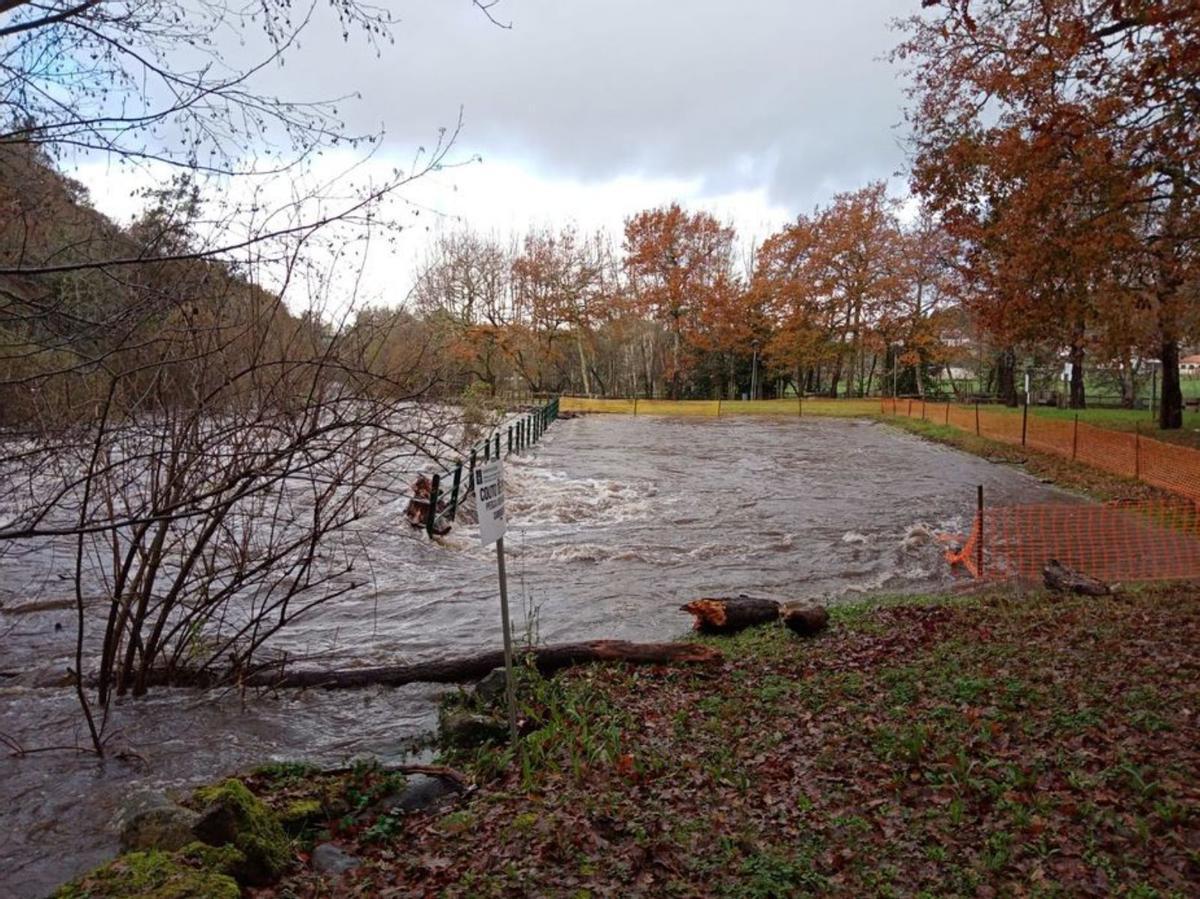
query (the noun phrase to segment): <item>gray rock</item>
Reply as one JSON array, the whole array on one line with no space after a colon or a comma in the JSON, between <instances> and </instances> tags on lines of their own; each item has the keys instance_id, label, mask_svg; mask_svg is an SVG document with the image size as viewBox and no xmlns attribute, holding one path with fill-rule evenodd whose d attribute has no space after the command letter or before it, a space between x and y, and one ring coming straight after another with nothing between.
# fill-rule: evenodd
<instances>
[{"instance_id":1,"label":"gray rock","mask_svg":"<svg viewBox=\"0 0 1200 899\"><path fill-rule=\"evenodd\" d=\"M196 813L173 802L162 792L144 788L133 791L121 804L114 820L114 825L118 832L122 851L157 849L165 851L174 851L195 840L193 829L199 817Z\"/></svg>"},{"instance_id":2,"label":"gray rock","mask_svg":"<svg viewBox=\"0 0 1200 899\"><path fill-rule=\"evenodd\" d=\"M239 832L238 821L234 810L226 803L209 803L197 815L192 829L197 839L211 846L221 846L235 843Z\"/></svg>"},{"instance_id":3,"label":"gray rock","mask_svg":"<svg viewBox=\"0 0 1200 899\"><path fill-rule=\"evenodd\" d=\"M459 786L449 779L419 774L409 775L404 791L391 806L391 812L412 812L424 809L448 796L455 795L460 791Z\"/></svg>"},{"instance_id":4,"label":"gray rock","mask_svg":"<svg viewBox=\"0 0 1200 899\"><path fill-rule=\"evenodd\" d=\"M474 693L483 706L499 705L505 695L507 680L505 668L499 667L493 670L475 685Z\"/></svg>"},{"instance_id":5,"label":"gray rock","mask_svg":"<svg viewBox=\"0 0 1200 899\"><path fill-rule=\"evenodd\" d=\"M503 721L490 716L473 713L460 709L456 709L442 712L440 724L442 738L448 743L458 746L475 746L490 740L503 741L507 733L507 728Z\"/></svg>"},{"instance_id":6,"label":"gray rock","mask_svg":"<svg viewBox=\"0 0 1200 899\"><path fill-rule=\"evenodd\" d=\"M346 852L333 843L323 843L316 846L311 855L312 867L319 872L328 875L340 876L361 866L361 861L356 857Z\"/></svg>"}]
</instances>

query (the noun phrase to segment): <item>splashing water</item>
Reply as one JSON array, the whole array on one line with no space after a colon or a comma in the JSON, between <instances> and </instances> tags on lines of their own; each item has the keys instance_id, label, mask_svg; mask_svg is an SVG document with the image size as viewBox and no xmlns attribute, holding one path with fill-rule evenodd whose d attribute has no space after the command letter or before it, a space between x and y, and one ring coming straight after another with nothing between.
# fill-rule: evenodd
<instances>
[{"instance_id":1,"label":"splashing water","mask_svg":"<svg viewBox=\"0 0 1200 899\"><path fill-rule=\"evenodd\" d=\"M876 592L916 592L944 588L953 582L936 535L941 530L964 531L974 511L975 484L983 484L990 504L1059 500L1066 496L1022 473L872 423L829 419L754 419L688 420L594 416L557 423L531 454L505 460L509 521L510 587L520 628L523 610L535 608L543 641L608 637L657 640L676 636L688 625L677 606L699 596L742 592L831 601ZM103 761L65 751L0 760L0 801L6 809L6 839L0 846L0 896L38 896L116 851L116 836L107 827L120 798L136 783L184 788L259 761L304 757L332 763L366 752L394 760L433 725L436 700L445 688L418 686L395 690L238 697L169 690L113 706L109 730L129 752ZM370 586L322 608L276 640L276 647L335 666L395 663L496 645L500 639L493 550L479 547L473 527L460 522L446 538L430 542L403 522L401 503L378 508L353 536L368 548ZM74 745L83 738L73 697L65 690L33 687L25 676L0 683L0 731L27 746ZM0 670L64 669L72 649L71 611L62 607L0 617L6 652ZM0 600L9 606L32 588L53 599L63 559L30 555L0 583Z\"/></svg>"}]
</instances>

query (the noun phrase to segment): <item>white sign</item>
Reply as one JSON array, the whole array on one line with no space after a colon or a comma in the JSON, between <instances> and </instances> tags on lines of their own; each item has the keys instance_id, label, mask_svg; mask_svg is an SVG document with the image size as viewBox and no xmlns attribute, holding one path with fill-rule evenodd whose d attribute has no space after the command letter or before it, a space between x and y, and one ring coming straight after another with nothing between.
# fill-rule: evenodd
<instances>
[{"instance_id":1,"label":"white sign","mask_svg":"<svg viewBox=\"0 0 1200 899\"><path fill-rule=\"evenodd\" d=\"M474 472L474 483L480 531L481 545L486 546L496 542L503 537L506 531L506 524L501 459L495 459L477 466Z\"/></svg>"}]
</instances>

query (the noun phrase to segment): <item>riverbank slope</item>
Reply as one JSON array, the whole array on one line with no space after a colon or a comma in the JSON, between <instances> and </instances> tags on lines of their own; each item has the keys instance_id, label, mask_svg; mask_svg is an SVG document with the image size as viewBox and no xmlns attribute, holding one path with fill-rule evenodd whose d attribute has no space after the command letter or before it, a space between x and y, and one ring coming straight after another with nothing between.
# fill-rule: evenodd
<instances>
[{"instance_id":1,"label":"riverbank slope","mask_svg":"<svg viewBox=\"0 0 1200 899\"><path fill-rule=\"evenodd\" d=\"M527 722L522 765L497 745L450 753L445 760L474 778L478 788L433 811L345 821L321 820L292 845L296 862L267 896L509 895L533 890L542 895L591 895L996 894L1178 896L1192 892L1200 873L1200 593L1182 584L1098 599L993 592L970 597L886 601L835 609L829 631L808 641L770 625L730 638L705 638L725 654L719 666L670 669L594 666L524 683L521 713ZM358 863L338 876L313 870L309 852L314 840L331 841Z\"/></svg>"}]
</instances>

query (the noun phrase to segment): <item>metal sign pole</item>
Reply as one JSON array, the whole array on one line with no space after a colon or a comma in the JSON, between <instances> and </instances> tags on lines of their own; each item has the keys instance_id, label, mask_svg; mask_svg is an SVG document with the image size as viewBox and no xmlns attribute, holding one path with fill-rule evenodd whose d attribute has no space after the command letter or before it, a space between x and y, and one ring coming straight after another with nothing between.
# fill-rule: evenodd
<instances>
[{"instance_id":1,"label":"metal sign pole","mask_svg":"<svg viewBox=\"0 0 1200 899\"><path fill-rule=\"evenodd\" d=\"M480 530L481 543L486 546L493 541L496 545L503 639L507 706L510 734L514 753L519 753L515 690L515 674L513 657L510 612L509 612L503 538L507 528L503 486L503 469L498 446L496 456L474 471L474 484ZM497 431L497 444L500 437Z\"/></svg>"},{"instance_id":2,"label":"metal sign pole","mask_svg":"<svg viewBox=\"0 0 1200 899\"><path fill-rule=\"evenodd\" d=\"M497 560L498 568L506 679L506 697L511 741L515 751L518 745L518 734L515 689L515 675L513 659L510 616L508 603L506 571L504 553L504 540L501 536L496 542Z\"/></svg>"}]
</instances>

